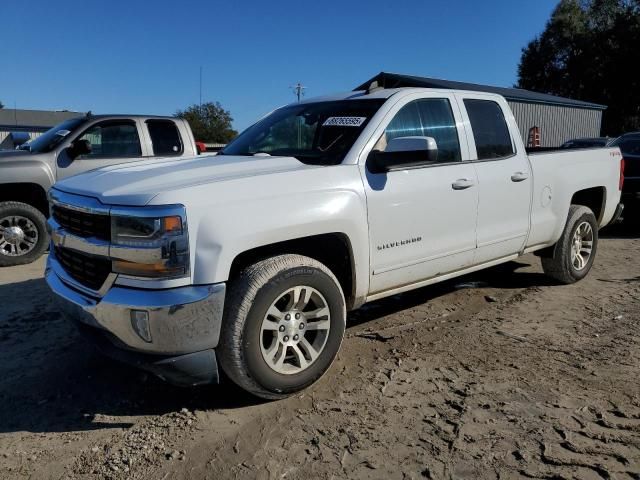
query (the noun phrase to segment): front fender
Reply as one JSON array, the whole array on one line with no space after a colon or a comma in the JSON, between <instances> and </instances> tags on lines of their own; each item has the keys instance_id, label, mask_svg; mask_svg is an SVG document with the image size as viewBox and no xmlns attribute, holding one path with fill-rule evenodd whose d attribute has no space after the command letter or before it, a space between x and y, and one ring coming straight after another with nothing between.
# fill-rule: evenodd
<instances>
[{"instance_id":1,"label":"front fender","mask_svg":"<svg viewBox=\"0 0 640 480\"><path fill-rule=\"evenodd\" d=\"M333 191L291 194L263 199L259 202L249 201L211 207L207 211L189 218L191 232L196 231L196 238L191 240L193 250L193 280L195 284L207 284L227 281L233 260L243 252L271 244L324 234L341 233L349 239L352 252L356 282L355 296L364 296L368 287L369 271L368 228L366 222L366 203L356 192L348 190L331 190Z\"/></svg>"},{"instance_id":2,"label":"front fender","mask_svg":"<svg viewBox=\"0 0 640 480\"><path fill-rule=\"evenodd\" d=\"M14 159L4 159L0 164L0 183L5 184L25 183L36 184L40 186L47 192L50 187L55 183L55 175L48 163L39 159L25 158L21 156Z\"/></svg>"}]
</instances>

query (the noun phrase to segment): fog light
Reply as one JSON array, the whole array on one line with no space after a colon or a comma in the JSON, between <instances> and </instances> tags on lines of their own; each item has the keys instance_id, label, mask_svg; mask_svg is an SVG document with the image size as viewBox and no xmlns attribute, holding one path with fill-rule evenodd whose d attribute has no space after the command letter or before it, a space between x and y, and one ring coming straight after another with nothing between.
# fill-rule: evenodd
<instances>
[{"instance_id":1,"label":"fog light","mask_svg":"<svg viewBox=\"0 0 640 480\"><path fill-rule=\"evenodd\" d=\"M149 316L147 311L137 310L131 310L131 323L134 330L138 335L141 338L147 343L151 343L152 341L149 324Z\"/></svg>"}]
</instances>

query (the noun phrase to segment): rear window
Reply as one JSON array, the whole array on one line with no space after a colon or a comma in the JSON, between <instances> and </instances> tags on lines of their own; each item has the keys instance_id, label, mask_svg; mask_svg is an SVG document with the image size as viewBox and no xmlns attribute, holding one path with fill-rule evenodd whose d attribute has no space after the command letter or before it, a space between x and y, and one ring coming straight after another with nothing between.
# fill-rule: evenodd
<instances>
[{"instance_id":1,"label":"rear window","mask_svg":"<svg viewBox=\"0 0 640 480\"><path fill-rule=\"evenodd\" d=\"M514 153L514 149L504 115L499 105L494 101L471 99L465 99L464 103L469 116L476 146L478 160L493 159L510 156Z\"/></svg>"},{"instance_id":2,"label":"rear window","mask_svg":"<svg viewBox=\"0 0 640 480\"><path fill-rule=\"evenodd\" d=\"M147 120L147 124L152 143L154 156L163 156L180 155L183 151L183 144L179 132L175 123L169 120Z\"/></svg>"}]
</instances>

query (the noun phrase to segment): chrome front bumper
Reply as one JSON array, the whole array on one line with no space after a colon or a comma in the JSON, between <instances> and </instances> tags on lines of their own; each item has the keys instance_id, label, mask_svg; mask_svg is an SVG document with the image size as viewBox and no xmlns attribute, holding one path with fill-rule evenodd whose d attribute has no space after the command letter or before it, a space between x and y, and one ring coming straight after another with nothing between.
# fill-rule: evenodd
<instances>
[{"instance_id":1,"label":"chrome front bumper","mask_svg":"<svg viewBox=\"0 0 640 480\"><path fill-rule=\"evenodd\" d=\"M94 297L80 291L69 282L66 273L57 261L52 253L49 257L45 273L46 281L56 297L63 315L75 321L102 331L110 338L115 347L126 350L157 355L183 355L215 348L218 344L222 320L225 292L225 283L201 286L190 286L158 290L136 289L113 285L100 297ZM137 332L132 321L132 310L147 312L150 338L146 339Z\"/></svg>"}]
</instances>

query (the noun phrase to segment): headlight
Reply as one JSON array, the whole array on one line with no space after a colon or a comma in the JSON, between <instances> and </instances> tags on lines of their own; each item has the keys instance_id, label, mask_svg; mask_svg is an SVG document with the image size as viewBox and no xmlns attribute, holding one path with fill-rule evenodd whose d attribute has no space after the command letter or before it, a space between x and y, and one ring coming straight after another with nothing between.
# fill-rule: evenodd
<instances>
[{"instance_id":1,"label":"headlight","mask_svg":"<svg viewBox=\"0 0 640 480\"><path fill-rule=\"evenodd\" d=\"M172 236L178 236L183 233L182 224L182 220L180 216L173 216L158 218L144 218L121 216L114 216L112 219L112 243L121 245L142 246L154 247L164 238Z\"/></svg>"},{"instance_id":2,"label":"headlight","mask_svg":"<svg viewBox=\"0 0 640 480\"><path fill-rule=\"evenodd\" d=\"M112 212L111 227L111 242L110 255L112 259L112 268L114 272L138 277L157 278L165 279L183 277L189 273L189 250L187 228L184 214L160 216L135 216L117 212ZM153 214L154 210L150 206L150 210L141 210L146 214ZM164 208L163 213L168 209Z\"/></svg>"}]
</instances>

